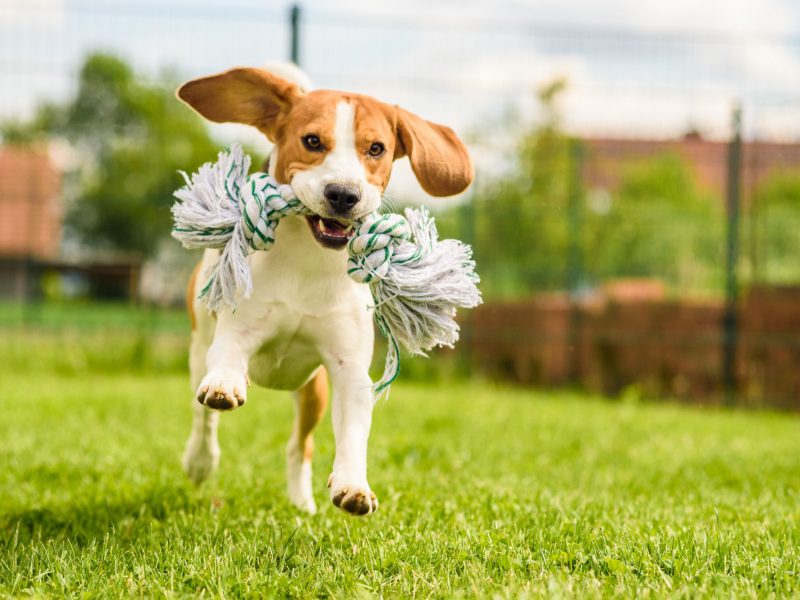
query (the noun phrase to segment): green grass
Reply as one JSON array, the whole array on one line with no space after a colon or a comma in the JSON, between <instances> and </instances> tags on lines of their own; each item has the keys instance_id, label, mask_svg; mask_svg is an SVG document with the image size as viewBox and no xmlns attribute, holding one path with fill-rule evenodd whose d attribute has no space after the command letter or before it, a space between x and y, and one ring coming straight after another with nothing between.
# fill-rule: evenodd
<instances>
[{"instance_id":1,"label":"green grass","mask_svg":"<svg viewBox=\"0 0 800 600\"><path fill-rule=\"evenodd\" d=\"M371 442L370 481L382 504L377 514L364 519L349 517L328 503L324 486L334 451L328 418L317 436L315 487L320 513L313 517L301 516L289 505L284 490L283 448L291 423L291 404L285 395L253 390L247 406L222 418L223 457L219 474L205 486L195 490L180 472L179 457L190 422L187 378L177 374L64 374L2 371L0 470L0 595L179 596L440 596L792 596L800 593L800 419L790 415L693 409L679 406L613 403L573 395L540 393L473 385L435 386L396 385L390 400L377 405Z\"/></svg>"},{"instance_id":2,"label":"green grass","mask_svg":"<svg viewBox=\"0 0 800 600\"><path fill-rule=\"evenodd\" d=\"M0 327L9 328L30 327L50 331L60 331L64 329L77 329L83 332L114 329L162 332L185 333L189 326L188 313L182 308L162 309L120 302L46 302L25 304L5 301L0 301Z\"/></svg>"}]
</instances>

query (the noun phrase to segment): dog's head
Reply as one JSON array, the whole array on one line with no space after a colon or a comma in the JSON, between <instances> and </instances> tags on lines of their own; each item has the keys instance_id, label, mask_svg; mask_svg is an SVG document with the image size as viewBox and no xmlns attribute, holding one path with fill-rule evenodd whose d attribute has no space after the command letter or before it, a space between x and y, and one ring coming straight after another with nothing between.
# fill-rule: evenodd
<instances>
[{"instance_id":1,"label":"dog's head","mask_svg":"<svg viewBox=\"0 0 800 600\"><path fill-rule=\"evenodd\" d=\"M316 214L307 220L317 241L328 248L343 248L352 232L351 222L378 209L395 160L407 155L418 181L424 190L434 196L447 196L461 192L471 183L473 176L472 164L464 146L450 128L427 121L399 107L388 105L364 95L325 90L304 92L296 85L267 71L254 68L237 68L215 75L190 81L178 89L178 96L210 121L244 123L256 127L275 144L274 174L279 183L289 183L302 202Z\"/></svg>"}]
</instances>

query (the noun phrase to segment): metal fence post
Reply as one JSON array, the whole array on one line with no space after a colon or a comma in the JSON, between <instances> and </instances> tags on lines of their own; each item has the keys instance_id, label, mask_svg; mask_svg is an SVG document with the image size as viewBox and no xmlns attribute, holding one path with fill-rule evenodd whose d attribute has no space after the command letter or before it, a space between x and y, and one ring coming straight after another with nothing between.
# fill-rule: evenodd
<instances>
[{"instance_id":1,"label":"metal fence post","mask_svg":"<svg viewBox=\"0 0 800 600\"><path fill-rule=\"evenodd\" d=\"M728 149L727 180L727 221L726 244L726 270L725 274L726 288L725 308L722 325L722 369L723 385L726 405L731 406L735 405L737 394L736 359L738 340L738 283L737 272L739 245L740 190L741 182L741 121L742 115L741 106L737 105L733 109L732 136Z\"/></svg>"},{"instance_id":2,"label":"metal fence post","mask_svg":"<svg viewBox=\"0 0 800 600\"><path fill-rule=\"evenodd\" d=\"M296 4L291 6L290 13L290 58L293 63L299 66L300 62L299 53L299 34L300 27L301 9L299 5Z\"/></svg>"}]
</instances>

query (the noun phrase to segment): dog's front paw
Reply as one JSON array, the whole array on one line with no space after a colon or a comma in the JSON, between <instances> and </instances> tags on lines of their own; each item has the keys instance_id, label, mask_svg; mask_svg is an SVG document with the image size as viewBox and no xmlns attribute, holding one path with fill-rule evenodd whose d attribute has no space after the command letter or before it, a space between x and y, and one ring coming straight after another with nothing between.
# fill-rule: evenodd
<instances>
[{"instance_id":1,"label":"dog's front paw","mask_svg":"<svg viewBox=\"0 0 800 600\"><path fill-rule=\"evenodd\" d=\"M199 386L196 395L197 401L211 408L221 410L231 410L243 405L246 401L247 377L243 374L233 369L223 368L212 370L204 377Z\"/></svg>"},{"instance_id":2,"label":"dog's front paw","mask_svg":"<svg viewBox=\"0 0 800 600\"><path fill-rule=\"evenodd\" d=\"M376 496L371 490L366 482L362 484L351 484L345 483L346 479L339 477L336 473L332 473L328 480L328 484L331 500L334 505L353 515L361 516L373 513L378 510L378 501Z\"/></svg>"}]
</instances>

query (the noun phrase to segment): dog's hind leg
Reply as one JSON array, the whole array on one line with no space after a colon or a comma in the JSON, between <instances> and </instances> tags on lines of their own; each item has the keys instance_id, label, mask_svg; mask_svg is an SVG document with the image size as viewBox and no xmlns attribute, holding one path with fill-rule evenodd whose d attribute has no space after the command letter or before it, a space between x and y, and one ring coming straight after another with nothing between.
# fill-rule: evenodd
<instances>
[{"instance_id":1,"label":"dog's hind leg","mask_svg":"<svg viewBox=\"0 0 800 600\"><path fill-rule=\"evenodd\" d=\"M324 367L320 367L306 384L295 393L296 415L292 434L286 447L288 494L293 504L302 510L312 514L316 512L316 506L313 497L312 480L313 430L322 417L328 404L328 376Z\"/></svg>"},{"instance_id":2,"label":"dog's hind leg","mask_svg":"<svg viewBox=\"0 0 800 600\"><path fill-rule=\"evenodd\" d=\"M220 454L217 431L220 415L219 411L210 409L193 399L193 421L192 430L186 445L182 460L183 469L194 483L199 484L210 476L218 466ZM190 351L190 369L192 389L196 389L205 373L205 356L208 346L203 341L199 332L193 331Z\"/></svg>"},{"instance_id":3,"label":"dog's hind leg","mask_svg":"<svg viewBox=\"0 0 800 600\"><path fill-rule=\"evenodd\" d=\"M186 445L182 459L183 469L194 483L199 484L211 475L219 463L220 451L217 434L219 412L208 408L193 399L193 424L191 433ZM205 357L212 338L215 317L196 306L196 297L197 279L202 263L196 267L190 280L187 292L187 304L192 326L189 362L192 389L196 390L206 371Z\"/></svg>"}]
</instances>

